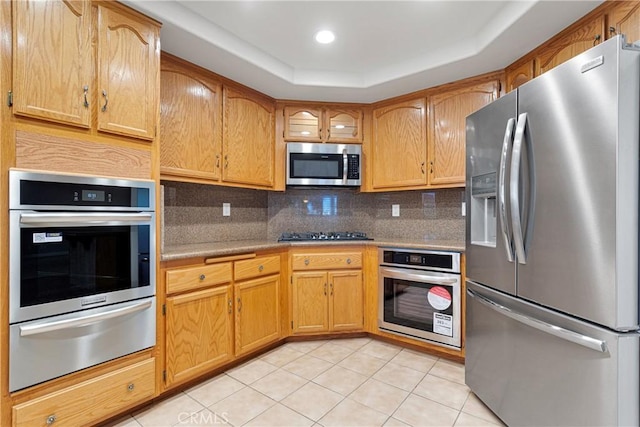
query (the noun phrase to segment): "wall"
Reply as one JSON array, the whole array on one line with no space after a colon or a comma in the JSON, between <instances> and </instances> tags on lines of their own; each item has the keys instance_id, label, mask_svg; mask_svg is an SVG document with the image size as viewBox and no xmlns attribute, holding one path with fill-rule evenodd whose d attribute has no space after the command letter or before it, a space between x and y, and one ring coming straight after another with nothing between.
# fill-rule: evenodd
<instances>
[{"instance_id":1,"label":"wall","mask_svg":"<svg viewBox=\"0 0 640 427\"><path fill-rule=\"evenodd\" d=\"M238 240L268 239L275 240L284 232L319 231L323 232L342 231L362 231L374 238L396 238L422 240L439 239L464 242L464 218L461 213L464 189L421 190L383 193L360 193L351 189L289 189L285 193L163 181L163 244L170 245ZM231 217L222 217L222 206L225 202L231 204ZM400 204L400 217L391 217L391 204Z\"/></svg>"}]
</instances>

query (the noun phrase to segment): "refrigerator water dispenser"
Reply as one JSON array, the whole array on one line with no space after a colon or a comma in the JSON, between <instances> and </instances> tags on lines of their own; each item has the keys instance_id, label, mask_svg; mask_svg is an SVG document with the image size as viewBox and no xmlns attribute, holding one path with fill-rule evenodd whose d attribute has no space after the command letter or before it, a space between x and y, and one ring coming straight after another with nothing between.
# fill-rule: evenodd
<instances>
[{"instance_id":1,"label":"refrigerator water dispenser","mask_svg":"<svg viewBox=\"0 0 640 427\"><path fill-rule=\"evenodd\" d=\"M471 243L475 245L494 247L496 246L496 229L497 225L496 214L497 174L493 172L472 177L471 180L471 230Z\"/></svg>"}]
</instances>

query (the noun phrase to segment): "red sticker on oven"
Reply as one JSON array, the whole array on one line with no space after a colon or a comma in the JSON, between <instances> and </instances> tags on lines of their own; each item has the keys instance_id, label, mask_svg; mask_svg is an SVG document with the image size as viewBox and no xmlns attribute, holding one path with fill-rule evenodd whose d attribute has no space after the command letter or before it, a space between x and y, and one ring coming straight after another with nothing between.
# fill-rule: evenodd
<instances>
[{"instance_id":1,"label":"red sticker on oven","mask_svg":"<svg viewBox=\"0 0 640 427\"><path fill-rule=\"evenodd\" d=\"M446 310L451 304L451 296L445 287L435 286L429 290L427 297L429 302L431 306L438 310Z\"/></svg>"}]
</instances>

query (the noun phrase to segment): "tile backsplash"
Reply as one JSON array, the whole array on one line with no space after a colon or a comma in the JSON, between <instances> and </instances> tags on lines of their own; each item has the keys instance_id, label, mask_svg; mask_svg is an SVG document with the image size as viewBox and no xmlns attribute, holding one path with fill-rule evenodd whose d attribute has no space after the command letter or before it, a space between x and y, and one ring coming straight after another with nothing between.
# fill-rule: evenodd
<instances>
[{"instance_id":1,"label":"tile backsplash","mask_svg":"<svg viewBox=\"0 0 640 427\"><path fill-rule=\"evenodd\" d=\"M461 212L461 205L464 195L464 189L421 190L381 193L362 193L349 189L290 189L285 192L276 192L163 181L163 244L170 245L238 240L266 239L275 240L284 232L319 231L325 232L340 231L362 231L374 238L406 238L418 240L439 239L464 242L464 218ZM222 216L222 203L231 203L231 216ZM400 217L392 217L392 205L400 205Z\"/></svg>"}]
</instances>

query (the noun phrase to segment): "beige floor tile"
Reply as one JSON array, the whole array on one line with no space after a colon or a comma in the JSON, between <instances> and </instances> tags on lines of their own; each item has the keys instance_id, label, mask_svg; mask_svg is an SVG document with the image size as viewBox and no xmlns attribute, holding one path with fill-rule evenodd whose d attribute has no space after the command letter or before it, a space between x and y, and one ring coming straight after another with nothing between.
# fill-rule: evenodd
<instances>
[{"instance_id":1,"label":"beige floor tile","mask_svg":"<svg viewBox=\"0 0 640 427\"><path fill-rule=\"evenodd\" d=\"M458 363L443 359L439 359L434 365L429 372L429 374L433 375L453 381L465 385L465 369L463 364Z\"/></svg>"},{"instance_id":2,"label":"beige floor tile","mask_svg":"<svg viewBox=\"0 0 640 427\"><path fill-rule=\"evenodd\" d=\"M466 401L471 390L466 385L462 385L458 383L428 374L417 386L413 391L413 393L453 408L457 410L461 410Z\"/></svg>"},{"instance_id":3,"label":"beige floor tile","mask_svg":"<svg viewBox=\"0 0 640 427\"><path fill-rule=\"evenodd\" d=\"M289 342L283 346L300 352L307 353L331 341L329 340L309 340L307 341L295 341Z\"/></svg>"},{"instance_id":4,"label":"beige floor tile","mask_svg":"<svg viewBox=\"0 0 640 427\"><path fill-rule=\"evenodd\" d=\"M393 415L393 417L412 426L436 426L440 427L449 426L453 426L458 416L459 412L451 408L413 394L405 400Z\"/></svg>"},{"instance_id":5,"label":"beige floor tile","mask_svg":"<svg viewBox=\"0 0 640 427\"><path fill-rule=\"evenodd\" d=\"M333 364L324 360L309 355L305 355L283 366L282 368L290 372L306 379L311 380L327 370L333 366Z\"/></svg>"},{"instance_id":6,"label":"beige floor tile","mask_svg":"<svg viewBox=\"0 0 640 427\"><path fill-rule=\"evenodd\" d=\"M138 423L132 415L128 415L124 417L114 421L112 424L109 424L109 427L140 427L141 425L142 424Z\"/></svg>"},{"instance_id":7,"label":"beige floor tile","mask_svg":"<svg viewBox=\"0 0 640 427\"><path fill-rule=\"evenodd\" d=\"M332 340L332 343L338 345L346 347L352 350L357 350L372 341L372 339L367 337L359 337L357 338L339 338Z\"/></svg>"},{"instance_id":8,"label":"beige floor tile","mask_svg":"<svg viewBox=\"0 0 640 427\"><path fill-rule=\"evenodd\" d=\"M226 419L232 426L240 426L257 416L276 404L275 401L249 387L246 387L221 401L209 407L209 409L220 417Z\"/></svg>"},{"instance_id":9,"label":"beige floor tile","mask_svg":"<svg viewBox=\"0 0 640 427\"><path fill-rule=\"evenodd\" d=\"M426 373L431 369L438 360L438 357L427 354L414 351L407 349L402 349L390 362L400 365L411 368L418 371Z\"/></svg>"},{"instance_id":10,"label":"beige floor tile","mask_svg":"<svg viewBox=\"0 0 640 427\"><path fill-rule=\"evenodd\" d=\"M308 353L310 355L327 361L331 363L337 363L341 361L354 352L350 349L331 342L329 342L317 348Z\"/></svg>"},{"instance_id":11,"label":"beige floor tile","mask_svg":"<svg viewBox=\"0 0 640 427\"><path fill-rule=\"evenodd\" d=\"M395 346L378 341L373 340L361 348L357 351L388 361L394 357L401 351L400 347Z\"/></svg>"},{"instance_id":12,"label":"beige floor tile","mask_svg":"<svg viewBox=\"0 0 640 427\"><path fill-rule=\"evenodd\" d=\"M382 382L372 378L363 384L349 396L349 398L385 414L390 415L395 411L409 394L408 392Z\"/></svg>"},{"instance_id":13,"label":"beige floor tile","mask_svg":"<svg viewBox=\"0 0 640 427\"><path fill-rule=\"evenodd\" d=\"M454 425L456 427L490 427L499 425L500 424L495 424L488 421L463 412L461 412L456 421Z\"/></svg>"},{"instance_id":14,"label":"beige floor tile","mask_svg":"<svg viewBox=\"0 0 640 427\"><path fill-rule=\"evenodd\" d=\"M312 420L317 421L321 418L340 402L344 397L338 393L334 392L312 382L310 382L281 401L282 404Z\"/></svg>"},{"instance_id":15,"label":"beige floor tile","mask_svg":"<svg viewBox=\"0 0 640 427\"><path fill-rule=\"evenodd\" d=\"M157 427L172 426L179 423L182 418L187 417L191 414L201 412L205 407L184 393L180 393L176 395L161 401L151 407L145 408L133 414L137 422L144 427Z\"/></svg>"},{"instance_id":16,"label":"beige floor tile","mask_svg":"<svg viewBox=\"0 0 640 427\"><path fill-rule=\"evenodd\" d=\"M272 372L279 368L260 359L254 359L242 365L225 372L230 376L239 381L247 385L252 383Z\"/></svg>"},{"instance_id":17,"label":"beige floor tile","mask_svg":"<svg viewBox=\"0 0 640 427\"><path fill-rule=\"evenodd\" d=\"M348 395L366 381L367 377L351 370L339 366L335 366L316 377L313 381L314 382L338 393L344 396Z\"/></svg>"},{"instance_id":18,"label":"beige floor tile","mask_svg":"<svg viewBox=\"0 0 640 427\"><path fill-rule=\"evenodd\" d=\"M243 426L256 427L303 427L312 426L315 422L294 411L281 404L278 403L267 410Z\"/></svg>"},{"instance_id":19,"label":"beige floor tile","mask_svg":"<svg viewBox=\"0 0 640 427\"><path fill-rule=\"evenodd\" d=\"M304 352L298 351L285 345L275 349L266 354L261 357L262 360L266 362L276 366L281 367L290 362L304 355Z\"/></svg>"},{"instance_id":20,"label":"beige floor tile","mask_svg":"<svg viewBox=\"0 0 640 427\"><path fill-rule=\"evenodd\" d=\"M322 418L319 422L322 426L327 427L356 426L370 427L375 426L382 426L388 418L388 415L379 412L359 403L346 398Z\"/></svg>"},{"instance_id":21,"label":"beige floor tile","mask_svg":"<svg viewBox=\"0 0 640 427\"><path fill-rule=\"evenodd\" d=\"M412 427L407 424L403 422L392 417L387 420L383 427Z\"/></svg>"},{"instance_id":22,"label":"beige floor tile","mask_svg":"<svg viewBox=\"0 0 640 427\"><path fill-rule=\"evenodd\" d=\"M468 397L467 400L462 408L462 412L463 412L488 421L495 424L503 425L500 419L478 398L475 394L471 392Z\"/></svg>"},{"instance_id":23,"label":"beige floor tile","mask_svg":"<svg viewBox=\"0 0 640 427\"><path fill-rule=\"evenodd\" d=\"M372 375L387 363L385 360L360 352L355 352L340 362L338 365L343 367L368 376Z\"/></svg>"},{"instance_id":24,"label":"beige floor tile","mask_svg":"<svg viewBox=\"0 0 640 427\"><path fill-rule=\"evenodd\" d=\"M206 407L207 407L223 399L247 386L224 373L205 382L186 390L185 393Z\"/></svg>"},{"instance_id":25,"label":"beige floor tile","mask_svg":"<svg viewBox=\"0 0 640 427\"><path fill-rule=\"evenodd\" d=\"M425 374L410 368L389 362L372 376L373 378L409 392L413 390L417 384L421 381Z\"/></svg>"},{"instance_id":26,"label":"beige floor tile","mask_svg":"<svg viewBox=\"0 0 640 427\"><path fill-rule=\"evenodd\" d=\"M307 380L285 370L280 369L273 372L253 383L251 387L276 401L280 401L287 396L307 383Z\"/></svg>"}]
</instances>

